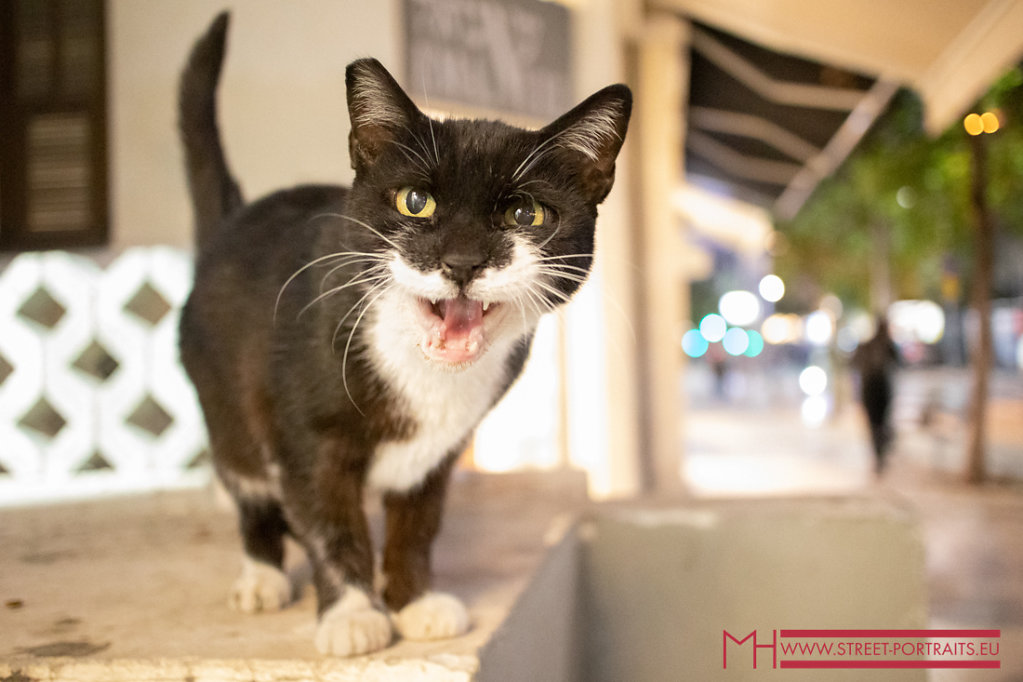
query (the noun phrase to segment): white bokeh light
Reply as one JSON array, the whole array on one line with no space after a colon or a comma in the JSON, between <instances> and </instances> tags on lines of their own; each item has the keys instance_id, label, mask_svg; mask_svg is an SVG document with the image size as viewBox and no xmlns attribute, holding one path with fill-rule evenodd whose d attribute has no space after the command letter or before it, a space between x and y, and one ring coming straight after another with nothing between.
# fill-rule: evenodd
<instances>
[{"instance_id":1,"label":"white bokeh light","mask_svg":"<svg viewBox=\"0 0 1023 682\"><path fill-rule=\"evenodd\" d=\"M754 294L748 291L736 290L723 294L719 301L719 312L729 324L740 327L753 323L760 316L760 303Z\"/></svg>"},{"instance_id":2,"label":"white bokeh light","mask_svg":"<svg viewBox=\"0 0 1023 682\"><path fill-rule=\"evenodd\" d=\"M758 288L760 295L765 300L773 303L783 299L785 292L785 284L781 278L774 274L770 274L761 279Z\"/></svg>"}]
</instances>

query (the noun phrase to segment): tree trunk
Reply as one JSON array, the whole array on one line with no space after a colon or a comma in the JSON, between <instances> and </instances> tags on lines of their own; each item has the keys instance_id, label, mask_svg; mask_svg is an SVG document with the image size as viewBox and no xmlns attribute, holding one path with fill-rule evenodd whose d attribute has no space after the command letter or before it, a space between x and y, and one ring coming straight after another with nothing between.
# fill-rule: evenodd
<instances>
[{"instance_id":1,"label":"tree trunk","mask_svg":"<svg viewBox=\"0 0 1023 682\"><path fill-rule=\"evenodd\" d=\"M989 377L992 358L991 295L993 276L993 226L987 203L987 165L986 142L983 135L970 137L972 152L972 177L970 198L972 219L975 231L974 269L972 299L977 321L972 357L973 373L972 394L969 409L966 480L971 483L979 483L985 479L986 423Z\"/></svg>"},{"instance_id":2,"label":"tree trunk","mask_svg":"<svg viewBox=\"0 0 1023 682\"><path fill-rule=\"evenodd\" d=\"M886 315L888 309L893 301L893 290L891 264L891 226L880 220L876 220L871 226L871 241L874 252L870 262L871 274L871 298L872 312L876 315Z\"/></svg>"}]
</instances>

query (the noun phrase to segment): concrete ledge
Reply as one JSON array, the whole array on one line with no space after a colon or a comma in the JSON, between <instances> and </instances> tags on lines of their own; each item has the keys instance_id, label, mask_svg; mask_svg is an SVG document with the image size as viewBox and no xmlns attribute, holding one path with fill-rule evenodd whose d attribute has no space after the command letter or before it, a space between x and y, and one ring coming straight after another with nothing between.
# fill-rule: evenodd
<instances>
[{"instance_id":1,"label":"concrete ledge","mask_svg":"<svg viewBox=\"0 0 1023 682\"><path fill-rule=\"evenodd\" d=\"M582 526L584 552L581 605L587 626L579 679L585 682L784 679L824 681L868 679L861 670L773 670L770 654L761 651L758 669L753 669L752 646L734 647L728 669L723 671L723 630L742 638L755 631L769 642L774 629L922 629L928 627L923 540L915 515L895 503L872 497L801 499L719 500L667 506L630 506L607 508ZM927 675L923 670L885 670L870 679L923 681Z\"/></svg>"},{"instance_id":2,"label":"concrete ledge","mask_svg":"<svg viewBox=\"0 0 1023 682\"><path fill-rule=\"evenodd\" d=\"M402 641L374 655L345 660L325 659L314 650L315 594L308 584L297 603L278 613L245 616L227 609L227 593L240 568L240 545L233 511L216 505L210 492L175 493L80 504L0 510L0 647L0 680L209 681L293 680L470 680L479 666L479 654L505 620L545 556L548 546L559 542L586 503L585 480L580 474L462 475L454 482L445 525L434 551L437 587L458 594L468 604L474 627L464 638L432 643ZM289 561L292 577L301 582L305 563Z\"/></svg>"},{"instance_id":3,"label":"concrete ledge","mask_svg":"<svg viewBox=\"0 0 1023 682\"><path fill-rule=\"evenodd\" d=\"M899 506L876 498L688 502L668 505L635 504L587 507L582 476L549 473L505 476L464 475L454 484L447 522L435 550L437 585L466 599L474 627L465 637L437 643L400 642L374 655L351 659L324 659L313 649L315 598L309 586L296 604L279 613L245 617L226 608L226 594L240 564L233 512L216 507L208 493L176 493L143 498L0 512L0 680L7 682L94 680L117 682L393 681L576 682L720 679L722 630L739 633L776 628L926 628L922 541L914 517ZM783 671L730 670L727 679L787 679ZM814 680L852 680L851 671L816 671ZM922 671L899 672L884 679L923 680ZM300 582L305 565L298 560L289 569Z\"/></svg>"}]
</instances>

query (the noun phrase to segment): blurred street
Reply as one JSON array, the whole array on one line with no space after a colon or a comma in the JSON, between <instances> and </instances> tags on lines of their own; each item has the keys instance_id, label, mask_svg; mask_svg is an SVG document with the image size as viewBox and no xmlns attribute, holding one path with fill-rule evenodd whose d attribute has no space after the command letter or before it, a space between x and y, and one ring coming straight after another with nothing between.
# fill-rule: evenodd
<instances>
[{"instance_id":1,"label":"blurred street","mask_svg":"<svg viewBox=\"0 0 1023 682\"><path fill-rule=\"evenodd\" d=\"M1015 373L993 375L988 462L993 481L978 487L961 483L965 448L965 424L962 417L970 386L969 370L904 370L897 375L894 414L896 437L886 473L879 479L875 476L865 421L852 389L839 387L836 411L817 425L807 425L795 371L772 370L772 376L736 376L722 387L704 364L692 363L684 385L689 411L683 427L686 446L684 474L694 496L877 494L911 506L919 516L924 536L932 628L1001 628L1002 671L931 671L929 679L939 682L990 680L1023 680L1023 402L1023 380Z\"/></svg>"}]
</instances>

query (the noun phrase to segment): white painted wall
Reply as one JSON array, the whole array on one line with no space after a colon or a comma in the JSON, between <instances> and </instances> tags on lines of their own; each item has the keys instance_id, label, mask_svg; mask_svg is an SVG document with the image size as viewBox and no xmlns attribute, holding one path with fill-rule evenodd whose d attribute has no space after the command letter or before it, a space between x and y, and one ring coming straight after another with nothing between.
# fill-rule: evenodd
<instances>
[{"instance_id":1,"label":"white painted wall","mask_svg":"<svg viewBox=\"0 0 1023 682\"><path fill-rule=\"evenodd\" d=\"M357 57L376 56L390 69L398 68L398 0L247 0L230 4L222 0L176 0L172 2L113 0L108 5L111 168L112 247L116 252L133 245L164 244L191 247L191 216L176 129L176 92L178 77L192 44L225 5L232 10L229 50L220 91L222 133L229 160L248 199L287 185L310 181L348 183L352 177L347 154L348 121L344 88L344 67Z\"/></svg>"}]
</instances>

